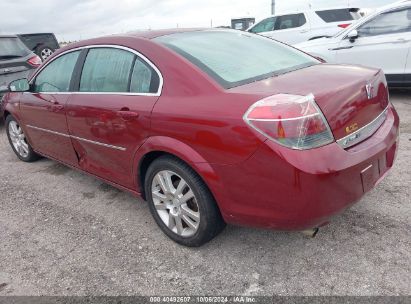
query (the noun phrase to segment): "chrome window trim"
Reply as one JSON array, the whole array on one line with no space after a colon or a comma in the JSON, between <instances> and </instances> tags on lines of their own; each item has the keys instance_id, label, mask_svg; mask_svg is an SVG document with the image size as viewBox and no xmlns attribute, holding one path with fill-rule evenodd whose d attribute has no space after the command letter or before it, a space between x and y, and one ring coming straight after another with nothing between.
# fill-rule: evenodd
<instances>
[{"instance_id":1,"label":"chrome window trim","mask_svg":"<svg viewBox=\"0 0 411 304\"><path fill-rule=\"evenodd\" d=\"M128 47L112 44L101 44L97 45L91 45L75 48L65 51L58 55L48 62L37 71L35 73L31 79L30 84L31 86L39 74L50 64L62 56L72 52L80 51L85 49L104 48L109 48L118 49L130 52L137 56L144 62L148 64L157 74L159 78L159 85L158 89L156 93L143 93L121 92L81 92L77 91L69 92L35 92L38 94L61 95L66 94L89 95L93 94L98 95L113 95L136 96L148 96L157 97L161 96L163 88L164 79L160 70L145 56L139 52L135 50ZM24 92L31 94L34 92Z\"/></svg>"},{"instance_id":2,"label":"chrome window trim","mask_svg":"<svg viewBox=\"0 0 411 304\"><path fill-rule=\"evenodd\" d=\"M63 137L76 139L82 141L93 144L109 148L122 151L126 151L127 149L123 147L116 146L103 143L90 140L79 137L50 130L33 126L31 125L27 125L27 127L33 129L52 134L61 136Z\"/></svg>"},{"instance_id":3,"label":"chrome window trim","mask_svg":"<svg viewBox=\"0 0 411 304\"><path fill-rule=\"evenodd\" d=\"M27 125L27 127L33 129L49 133L56 135L62 136L68 138L70 138L70 135L50 130L37 127L31 125Z\"/></svg>"},{"instance_id":4,"label":"chrome window trim","mask_svg":"<svg viewBox=\"0 0 411 304\"><path fill-rule=\"evenodd\" d=\"M356 131L341 139L337 140L337 144L341 146L343 149L347 149L369 138L382 126L386 119L388 115L388 106L380 115L368 124Z\"/></svg>"}]
</instances>

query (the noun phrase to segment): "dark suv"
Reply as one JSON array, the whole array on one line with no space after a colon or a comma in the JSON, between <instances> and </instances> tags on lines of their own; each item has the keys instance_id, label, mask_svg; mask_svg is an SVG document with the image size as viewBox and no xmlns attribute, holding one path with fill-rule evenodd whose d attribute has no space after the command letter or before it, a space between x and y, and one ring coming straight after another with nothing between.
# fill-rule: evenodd
<instances>
[{"instance_id":1,"label":"dark suv","mask_svg":"<svg viewBox=\"0 0 411 304\"><path fill-rule=\"evenodd\" d=\"M6 35L8 36L0 35L0 104L2 95L1 91L5 89L11 81L28 77L32 71L38 67L41 63L41 59L24 45L17 36Z\"/></svg>"},{"instance_id":2,"label":"dark suv","mask_svg":"<svg viewBox=\"0 0 411 304\"><path fill-rule=\"evenodd\" d=\"M33 34L23 34L17 35L20 39L29 49L35 53L44 61L57 49L60 47L58 41L53 33L35 33Z\"/></svg>"}]
</instances>

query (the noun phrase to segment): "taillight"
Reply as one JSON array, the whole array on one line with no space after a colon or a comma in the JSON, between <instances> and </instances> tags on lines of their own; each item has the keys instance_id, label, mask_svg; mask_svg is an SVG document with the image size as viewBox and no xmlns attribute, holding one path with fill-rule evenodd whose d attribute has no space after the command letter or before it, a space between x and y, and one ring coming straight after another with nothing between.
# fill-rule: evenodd
<instances>
[{"instance_id":1,"label":"taillight","mask_svg":"<svg viewBox=\"0 0 411 304\"><path fill-rule=\"evenodd\" d=\"M40 66L42 63L42 62L39 56L36 55L32 57L27 61L31 66L36 67Z\"/></svg>"},{"instance_id":2,"label":"taillight","mask_svg":"<svg viewBox=\"0 0 411 304\"><path fill-rule=\"evenodd\" d=\"M346 28L352 24L348 23L346 24L339 24L338 27L342 28Z\"/></svg>"},{"instance_id":3,"label":"taillight","mask_svg":"<svg viewBox=\"0 0 411 304\"><path fill-rule=\"evenodd\" d=\"M254 129L268 138L284 146L294 149L302 150L315 148L329 144L335 141L326 119L317 105L312 94L307 96L283 94L279 94L264 99L252 105L248 110L244 116L244 121Z\"/></svg>"}]
</instances>

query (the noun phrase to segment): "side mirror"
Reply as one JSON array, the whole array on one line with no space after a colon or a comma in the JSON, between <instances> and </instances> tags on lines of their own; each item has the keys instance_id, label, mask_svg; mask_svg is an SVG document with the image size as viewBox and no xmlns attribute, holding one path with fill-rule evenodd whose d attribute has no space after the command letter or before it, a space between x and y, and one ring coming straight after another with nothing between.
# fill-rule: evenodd
<instances>
[{"instance_id":1,"label":"side mirror","mask_svg":"<svg viewBox=\"0 0 411 304\"><path fill-rule=\"evenodd\" d=\"M24 78L25 79L21 79L13 81L9 84L8 88L9 92L24 92L29 91L30 87L28 80Z\"/></svg>"},{"instance_id":2,"label":"side mirror","mask_svg":"<svg viewBox=\"0 0 411 304\"><path fill-rule=\"evenodd\" d=\"M357 30L353 30L349 32L347 36L348 39L349 37L350 42L355 42L355 41L359 36L358 32Z\"/></svg>"}]
</instances>

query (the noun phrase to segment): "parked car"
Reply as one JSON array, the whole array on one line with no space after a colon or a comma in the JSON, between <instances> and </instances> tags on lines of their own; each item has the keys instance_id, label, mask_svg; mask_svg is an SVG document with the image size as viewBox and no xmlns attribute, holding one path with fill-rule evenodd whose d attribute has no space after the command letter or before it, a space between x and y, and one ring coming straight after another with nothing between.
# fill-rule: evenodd
<instances>
[{"instance_id":1,"label":"parked car","mask_svg":"<svg viewBox=\"0 0 411 304\"><path fill-rule=\"evenodd\" d=\"M44 61L56 50L60 48L58 41L53 33L34 33L32 34L23 34L17 35L21 40L28 48L34 52Z\"/></svg>"},{"instance_id":2,"label":"parked car","mask_svg":"<svg viewBox=\"0 0 411 304\"><path fill-rule=\"evenodd\" d=\"M254 33L278 40L291 45L309 40L311 40L326 36L332 36L341 31L342 29L347 27L356 20L361 18L358 8L334 8L336 9L318 10L309 10L298 13L287 14L283 15L272 16L263 20L251 27L248 31Z\"/></svg>"},{"instance_id":3,"label":"parked car","mask_svg":"<svg viewBox=\"0 0 411 304\"><path fill-rule=\"evenodd\" d=\"M399 2L383 7L372 14L333 37L314 40L296 45L296 47L317 57L321 58L330 63L340 63L359 64L382 69L385 73L389 84L393 86L411 86L411 2Z\"/></svg>"},{"instance_id":4,"label":"parked car","mask_svg":"<svg viewBox=\"0 0 411 304\"><path fill-rule=\"evenodd\" d=\"M30 79L13 82L5 99L6 130L12 149L22 161L33 162L41 155L88 173L147 200L153 217L165 234L178 243L188 246L199 246L216 236L227 223L275 229L315 231L332 217L357 201L383 178L393 165L398 146L399 118L389 99L385 78L382 71L366 68L325 64L298 50L262 36L231 30L183 30L153 31L94 39L73 44L55 53Z\"/></svg>"},{"instance_id":5,"label":"parked car","mask_svg":"<svg viewBox=\"0 0 411 304\"><path fill-rule=\"evenodd\" d=\"M0 90L5 89L11 81L28 77L30 72L34 71L41 63L40 58L33 53L19 40L17 36L5 35L0 35ZM1 104L2 94L0 91L0 102Z\"/></svg>"},{"instance_id":6,"label":"parked car","mask_svg":"<svg viewBox=\"0 0 411 304\"><path fill-rule=\"evenodd\" d=\"M251 26L255 24L255 18L250 17L246 17L244 18L237 18L231 19L231 28L234 29L244 31L251 27Z\"/></svg>"}]
</instances>

